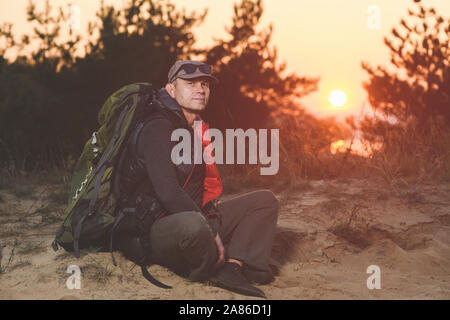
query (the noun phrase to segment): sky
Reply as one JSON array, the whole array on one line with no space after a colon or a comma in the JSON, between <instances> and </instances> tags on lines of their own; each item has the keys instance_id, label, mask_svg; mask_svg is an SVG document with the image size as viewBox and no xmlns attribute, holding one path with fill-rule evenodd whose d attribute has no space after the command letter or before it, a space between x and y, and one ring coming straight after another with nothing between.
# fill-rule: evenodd
<instances>
[{"instance_id":1,"label":"sky","mask_svg":"<svg viewBox=\"0 0 450 320\"><path fill-rule=\"evenodd\" d=\"M361 83L368 78L361 66L362 61L368 62L372 65L388 65L390 59L389 52L382 39L389 34L393 27L398 26L400 19L406 17L408 8L414 8L413 0L263 0L264 14L260 24L261 29L273 24L274 30L271 44L277 48L279 61L287 64L286 73L295 73L301 76L320 77L319 87L317 91L302 99L302 103L307 110L318 117L327 117L332 116L341 121L348 115L358 116L363 112L369 112L366 94ZM234 0L171 0L178 8L184 7L188 11L208 9L208 14L203 24L193 30L197 37L199 47L214 44L214 38L226 38L225 27L231 26ZM18 0L10 1L0 0L0 24L12 21L14 34L21 35L31 31L32 27L27 23L25 9L29 0ZM88 21L92 21L100 5L100 0L49 0L53 7L66 7L71 3L80 7L80 33L86 32ZM445 18L450 18L450 0L421 0L425 7L433 7ZM331 106L328 95L334 90L341 90L348 96L344 106L339 108ZM120 8L126 0L104 0L105 4L112 4ZM42 8L45 1L37 0L37 8Z\"/></svg>"}]
</instances>

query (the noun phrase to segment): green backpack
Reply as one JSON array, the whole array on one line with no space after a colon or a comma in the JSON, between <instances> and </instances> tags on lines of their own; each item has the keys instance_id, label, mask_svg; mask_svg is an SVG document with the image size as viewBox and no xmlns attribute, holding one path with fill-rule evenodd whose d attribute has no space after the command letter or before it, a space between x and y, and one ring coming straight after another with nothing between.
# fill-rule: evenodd
<instances>
[{"instance_id":1,"label":"green backpack","mask_svg":"<svg viewBox=\"0 0 450 320\"><path fill-rule=\"evenodd\" d=\"M134 209L121 208L119 213L118 198L116 190L116 168L120 167L121 155L133 130L137 124L139 111L144 108L151 108L155 92L150 83L136 83L123 87L111 95L103 105L98 115L100 127L86 143L82 153L75 167L72 179L69 204L65 211L63 223L52 244L53 249L57 251L60 244L66 251L74 251L77 258L81 257L79 249L95 246L104 247L105 240L111 233L111 242L110 249L112 255L112 236L113 230L126 210L134 211ZM148 272L144 264L140 265L145 278L156 285L165 288L171 288L153 278ZM113 255L112 256L114 265L117 265Z\"/></svg>"}]
</instances>

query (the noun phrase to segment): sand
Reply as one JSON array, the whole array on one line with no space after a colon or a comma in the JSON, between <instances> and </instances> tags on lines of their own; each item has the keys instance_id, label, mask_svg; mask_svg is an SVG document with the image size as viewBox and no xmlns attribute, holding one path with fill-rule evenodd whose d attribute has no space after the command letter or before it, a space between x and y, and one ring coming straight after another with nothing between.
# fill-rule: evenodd
<instances>
[{"instance_id":1,"label":"sand","mask_svg":"<svg viewBox=\"0 0 450 320\"><path fill-rule=\"evenodd\" d=\"M268 285L259 286L266 294L268 299L286 300L307 299L450 299L450 183L431 184L393 183L351 179L328 181L310 181L288 191L275 192L280 201L278 226L272 256L279 266L279 273L274 282ZM0 190L0 250L1 254L0 299L216 299L221 300L254 299L203 283L194 283L180 277L163 267L155 265L148 268L156 278L174 288L167 290L150 285L142 276L139 268L116 252L118 267L113 266L110 254L84 250L79 260L62 249L54 253L50 245L61 222L64 206L56 195L61 186L36 187L29 195L18 195L11 190ZM80 268L80 289L68 289L67 281L71 275L67 270L73 264ZM378 266L379 282L372 279L378 274L367 273L368 266ZM225 193L224 199L234 195ZM379 289L373 288L378 283Z\"/></svg>"}]
</instances>

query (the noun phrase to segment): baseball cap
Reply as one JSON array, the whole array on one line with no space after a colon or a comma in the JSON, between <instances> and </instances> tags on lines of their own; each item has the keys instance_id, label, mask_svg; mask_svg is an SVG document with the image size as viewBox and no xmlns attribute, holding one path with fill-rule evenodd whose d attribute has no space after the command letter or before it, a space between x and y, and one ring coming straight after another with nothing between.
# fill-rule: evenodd
<instances>
[{"instance_id":1,"label":"baseball cap","mask_svg":"<svg viewBox=\"0 0 450 320\"><path fill-rule=\"evenodd\" d=\"M206 77L212 79L217 85L219 81L217 78L211 74L213 69L207 64L198 61L190 60L177 60L174 64L170 69L168 75L168 82L170 83L178 78L185 79L192 79L202 77Z\"/></svg>"}]
</instances>

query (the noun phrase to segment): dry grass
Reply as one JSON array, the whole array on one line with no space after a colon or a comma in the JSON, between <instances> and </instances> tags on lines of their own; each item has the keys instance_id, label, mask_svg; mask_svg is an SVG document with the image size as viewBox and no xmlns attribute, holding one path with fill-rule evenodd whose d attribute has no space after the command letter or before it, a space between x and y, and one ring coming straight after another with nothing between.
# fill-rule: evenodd
<instances>
[{"instance_id":1,"label":"dry grass","mask_svg":"<svg viewBox=\"0 0 450 320\"><path fill-rule=\"evenodd\" d=\"M16 237L20 235L21 233L19 230L15 229L2 227L2 228L0 231L0 238L7 238Z\"/></svg>"},{"instance_id":2,"label":"dry grass","mask_svg":"<svg viewBox=\"0 0 450 320\"><path fill-rule=\"evenodd\" d=\"M344 209L345 209L345 205L344 201L336 199L330 199L330 200L322 202L320 205L320 210L327 214L328 214L341 211Z\"/></svg>"},{"instance_id":3,"label":"dry grass","mask_svg":"<svg viewBox=\"0 0 450 320\"><path fill-rule=\"evenodd\" d=\"M340 221L327 230L335 235L344 239L360 248L365 248L371 244L367 238L367 230L359 226L351 225L356 220L358 212L362 209L367 207L360 204L355 204L347 213L348 219L345 221ZM325 210L344 210L344 204L341 202L337 202L332 200L325 204Z\"/></svg>"},{"instance_id":4,"label":"dry grass","mask_svg":"<svg viewBox=\"0 0 450 320\"><path fill-rule=\"evenodd\" d=\"M56 261L72 259L76 256L71 252L68 252L64 251L62 252L57 254L54 259Z\"/></svg>"},{"instance_id":5,"label":"dry grass","mask_svg":"<svg viewBox=\"0 0 450 320\"><path fill-rule=\"evenodd\" d=\"M6 246L6 242L0 242L0 274L4 273L3 272L2 262L3 256L3 250Z\"/></svg>"},{"instance_id":6,"label":"dry grass","mask_svg":"<svg viewBox=\"0 0 450 320\"><path fill-rule=\"evenodd\" d=\"M8 271L9 272L13 271L13 270L22 268L27 266L31 266L32 264L30 260L20 260L19 262L9 268Z\"/></svg>"},{"instance_id":7,"label":"dry grass","mask_svg":"<svg viewBox=\"0 0 450 320\"><path fill-rule=\"evenodd\" d=\"M50 207L48 207L48 206L44 208L46 212L41 212L42 216L42 219L41 224L43 225L47 225L62 221L63 215L63 211L58 208Z\"/></svg>"},{"instance_id":8,"label":"dry grass","mask_svg":"<svg viewBox=\"0 0 450 320\"><path fill-rule=\"evenodd\" d=\"M337 236L342 238L355 245L360 248L367 248L371 243L367 240L365 232L362 231L344 222L340 222L329 230L331 232Z\"/></svg>"},{"instance_id":9,"label":"dry grass","mask_svg":"<svg viewBox=\"0 0 450 320\"><path fill-rule=\"evenodd\" d=\"M368 137L372 137L376 136L378 140L382 142L382 147L371 155L367 162L368 168L373 170L382 177L389 184L402 179L408 179L418 183L431 179L438 180L446 182L450 181L450 128L447 124L438 119L432 119L425 123L419 125L414 121L401 126L380 126L376 132L370 127L365 127Z\"/></svg>"},{"instance_id":10,"label":"dry grass","mask_svg":"<svg viewBox=\"0 0 450 320\"><path fill-rule=\"evenodd\" d=\"M52 203L56 205L65 205L69 202L68 201L70 190L67 188L57 188L50 193L49 197L48 197L51 202Z\"/></svg>"},{"instance_id":11,"label":"dry grass","mask_svg":"<svg viewBox=\"0 0 450 320\"><path fill-rule=\"evenodd\" d=\"M446 124L431 123L427 134L420 134L414 124L406 127L388 127L376 132L376 139L370 135L372 128L363 128L362 124L359 129L365 129L366 139L362 144L366 146L369 157L355 156L353 144L342 152L331 153L330 148L332 143L340 139L350 139L354 134L350 128L331 119L316 119L305 114L295 117L278 118L272 127L281 128L279 140L279 172L272 176L264 176L260 174L261 165L218 165L226 194L256 188L269 188L276 192L286 190L309 191L308 181L312 179L334 179L382 177L389 186L402 179L409 180L408 184L420 183L428 179L437 179L444 182L450 182L450 130ZM67 202L72 171L57 168L28 173L12 168L4 169L0 170L0 189L9 189L19 198L27 198L35 196L34 186L50 185L59 187L47 194L51 204L63 206ZM375 142L382 146L376 149L372 148ZM0 204L3 199L0 193Z\"/></svg>"},{"instance_id":12,"label":"dry grass","mask_svg":"<svg viewBox=\"0 0 450 320\"><path fill-rule=\"evenodd\" d=\"M90 255L82 258L82 260L78 260L74 263L69 264L78 265L80 268L81 273L82 281L87 280L103 285L107 284L115 276L113 267L107 265L103 262L96 259L94 255ZM66 281L69 275L68 270L69 263L66 264L62 264L57 268L56 272L58 276L60 283L65 286ZM59 255L55 260L63 260L75 257L70 253L64 253Z\"/></svg>"},{"instance_id":13,"label":"dry grass","mask_svg":"<svg viewBox=\"0 0 450 320\"><path fill-rule=\"evenodd\" d=\"M15 185L13 189L12 188L12 193L18 198L32 198L34 190L34 186L30 184L27 181L27 183Z\"/></svg>"},{"instance_id":14,"label":"dry grass","mask_svg":"<svg viewBox=\"0 0 450 320\"><path fill-rule=\"evenodd\" d=\"M81 267L82 272L88 279L104 285L105 284L110 281L113 275L113 269L107 266L104 266L100 263L94 260L93 261L93 262L88 264Z\"/></svg>"},{"instance_id":15,"label":"dry grass","mask_svg":"<svg viewBox=\"0 0 450 320\"><path fill-rule=\"evenodd\" d=\"M24 255L35 254L41 253L47 251L47 249L43 242L38 243L32 242L26 242L22 244L17 252Z\"/></svg>"},{"instance_id":16,"label":"dry grass","mask_svg":"<svg viewBox=\"0 0 450 320\"><path fill-rule=\"evenodd\" d=\"M18 245L19 245L19 241L16 239L15 238L12 244L12 248L8 258L7 257L8 263L7 261L6 265L2 266L1 263L3 260L3 250L8 246L8 242L6 241L3 242L0 246L0 274L11 270L10 266L13 261L15 256L15 252Z\"/></svg>"}]
</instances>

